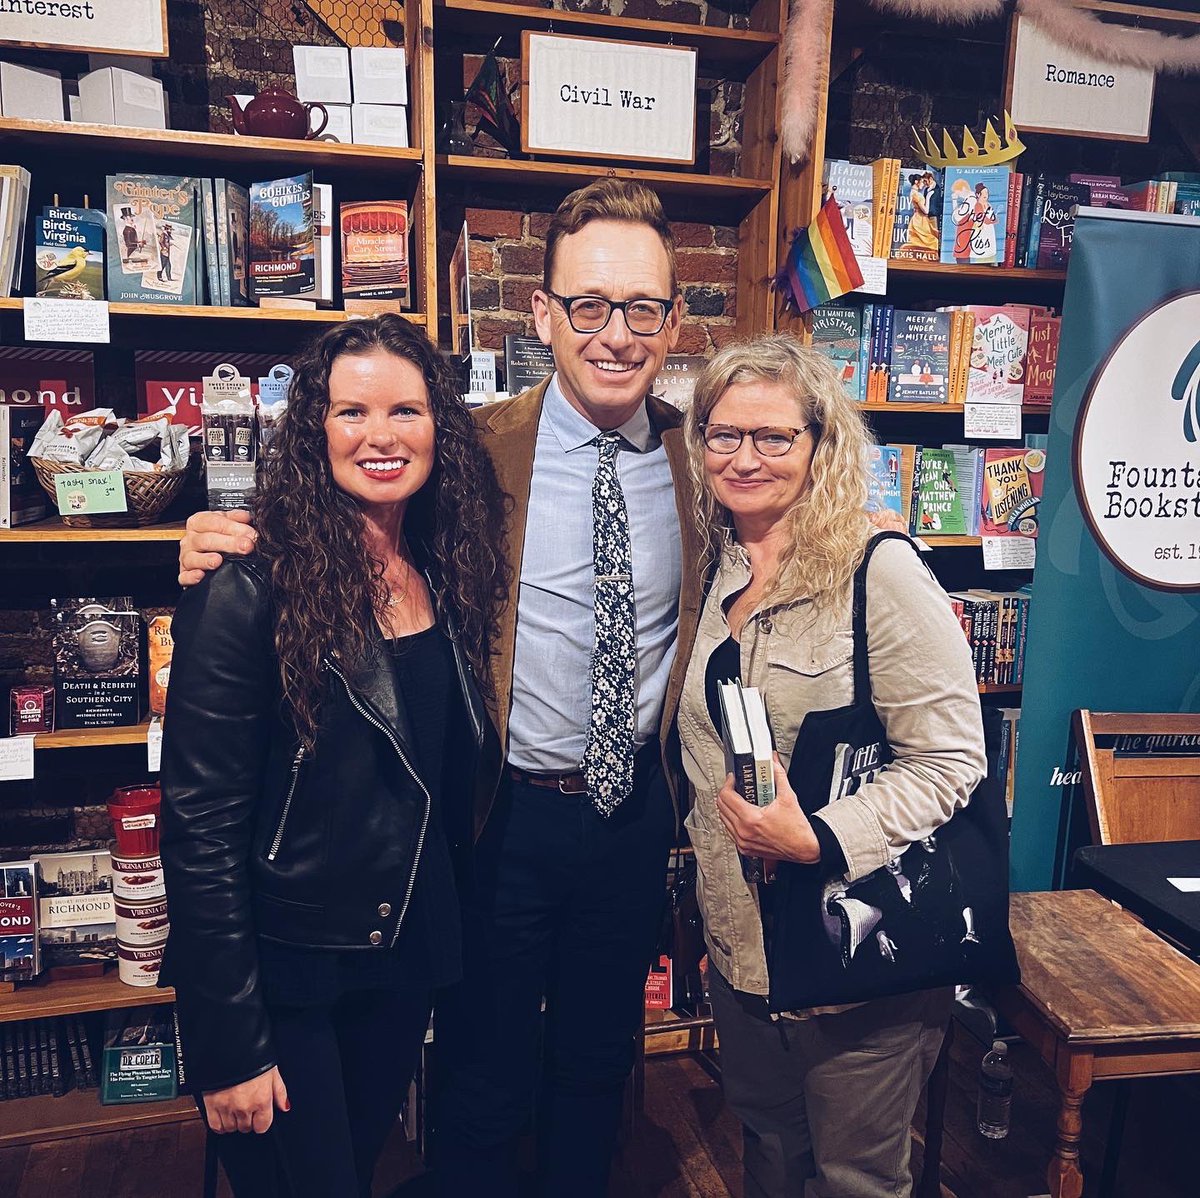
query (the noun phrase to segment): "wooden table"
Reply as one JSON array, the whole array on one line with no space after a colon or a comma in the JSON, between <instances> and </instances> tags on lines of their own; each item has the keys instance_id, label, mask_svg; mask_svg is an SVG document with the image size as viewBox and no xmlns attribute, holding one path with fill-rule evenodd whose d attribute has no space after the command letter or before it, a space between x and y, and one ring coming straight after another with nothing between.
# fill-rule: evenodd
<instances>
[{"instance_id":1,"label":"wooden table","mask_svg":"<svg viewBox=\"0 0 1200 1198\"><path fill-rule=\"evenodd\" d=\"M1092 890L1012 894L1009 918L1022 970L1022 983L996 992L996 1006L1037 1051L1056 1076L1061 1095L1056 1148L1047 1173L1051 1198L1081 1198L1083 1182L1079 1159L1083 1099L1094 1081L1200 1072L1200 967L1122 910Z\"/></svg>"}]
</instances>

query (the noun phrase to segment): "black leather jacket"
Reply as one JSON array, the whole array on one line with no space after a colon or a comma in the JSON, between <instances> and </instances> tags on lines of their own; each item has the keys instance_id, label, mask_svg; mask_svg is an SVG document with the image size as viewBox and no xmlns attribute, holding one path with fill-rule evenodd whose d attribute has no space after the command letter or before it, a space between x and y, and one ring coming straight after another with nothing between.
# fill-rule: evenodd
<instances>
[{"instance_id":1,"label":"black leather jacket","mask_svg":"<svg viewBox=\"0 0 1200 1198\"><path fill-rule=\"evenodd\" d=\"M429 794L417 771L408 714L399 707L386 648L378 636L368 666L351 678L330 662L315 749L304 754L282 704L268 571L261 559L232 559L182 596L173 622L174 648L162 758L163 808L161 846L171 923L161 978L175 988L188 1085L201 1090L221 1089L261 1074L275 1063L258 964L256 936L304 946L388 952L396 940L411 896L429 816ZM455 643L455 660L477 747L482 743L485 713L464 654ZM452 807L469 808L470 795L446 795L447 828L458 827Z\"/></svg>"}]
</instances>

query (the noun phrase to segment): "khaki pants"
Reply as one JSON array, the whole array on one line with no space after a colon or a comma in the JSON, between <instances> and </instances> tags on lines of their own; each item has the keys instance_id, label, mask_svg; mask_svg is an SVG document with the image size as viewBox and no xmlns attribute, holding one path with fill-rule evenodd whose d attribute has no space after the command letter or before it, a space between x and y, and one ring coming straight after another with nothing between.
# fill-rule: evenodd
<instances>
[{"instance_id":1,"label":"khaki pants","mask_svg":"<svg viewBox=\"0 0 1200 1198\"><path fill-rule=\"evenodd\" d=\"M763 998L734 991L715 968L712 973L712 1001L719 1040L721 1070L726 1101L744 1125L745 1198L906 1198L911 1192L909 1129L922 1088L936 1061L950 1013L952 990L944 989L876 1000L848 1011L797 1020L770 1020Z\"/></svg>"}]
</instances>

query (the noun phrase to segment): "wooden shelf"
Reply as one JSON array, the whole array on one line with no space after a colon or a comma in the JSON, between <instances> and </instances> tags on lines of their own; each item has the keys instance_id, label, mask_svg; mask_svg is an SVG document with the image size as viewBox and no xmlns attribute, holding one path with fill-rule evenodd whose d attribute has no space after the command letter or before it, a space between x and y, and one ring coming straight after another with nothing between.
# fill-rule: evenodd
<instances>
[{"instance_id":1,"label":"wooden shelf","mask_svg":"<svg viewBox=\"0 0 1200 1198\"><path fill-rule=\"evenodd\" d=\"M75 153L102 155L111 169L120 169L119 154L136 155L139 164L149 159L191 160L198 163L219 162L234 165L270 162L285 164L294 172L313 168L336 169L383 175L397 174L414 176L420 173L423 156L421 149L344 144L323 141L252 137L179 130L157 130L57 121L41 121L0 118L0 137L9 155L18 147L33 147L61 154L65 160Z\"/></svg>"},{"instance_id":2,"label":"wooden shelf","mask_svg":"<svg viewBox=\"0 0 1200 1198\"><path fill-rule=\"evenodd\" d=\"M92 529L67 527L58 516L15 528L0 530L0 544L12 542L34 543L83 542L177 542L183 537L184 527L183 522L170 522L144 527L122 528L98 528Z\"/></svg>"},{"instance_id":3,"label":"wooden shelf","mask_svg":"<svg viewBox=\"0 0 1200 1198\"><path fill-rule=\"evenodd\" d=\"M966 406L962 404L912 403L890 402L888 403L862 403L857 406L865 413L886 413L899 414L922 413L963 414ZM1051 409L1049 404L1022 404L1021 409L1024 415L1048 415Z\"/></svg>"},{"instance_id":4,"label":"wooden shelf","mask_svg":"<svg viewBox=\"0 0 1200 1198\"><path fill-rule=\"evenodd\" d=\"M1019 694L1023 689L1022 684L1009 684L979 683L978 688L980 695L993 694L1008 694L1015 693Z\"/></svg>"},{"instance_id":5,"label":"wooden shelf","mask_svg":"<svg viewBox=\"0 0 1200 1198\"><path fill-rule=\"evenodd\" d=\"M647 1012L643 1036L645 1056L649 1056L717 1049L718 1044L715 1026L711 1016L695 1018L682 1016L674 1010Z\"/></svg>"},{"instance_id":6,"label":"wooden shelf","mask_svg":"<svg viewBox=\"0 0 1200 1198\"><path fill-rule=\"evenodd\" d=\"M951 547L958 548L982 545L982 538L978 536L950 535L940 536L931 535L915 537L920 541L933 548L946 548Z\"/></svg>"},{"instance_id":7,"label":"wooden shelf","mask_svg":"<svg viewBox=\"0 0 1200 1198\"><path fill-rule=\"evenodd\" d=\"M970 266L902 259L888 259L888 275L894 274L909 277L941 278L949 276L973 280L1008 281L1013 283L1036 282L1064 284L1066 276L1065 270L1051 269L1004 268L979 265Z\"/></svg>"},{"instance_id":8,"label":"wooden shelf","mask_svg":"<svg viewBox=\"0 0 1200 1198\"><path fill-rule=\"evenodd\" d=\"M101 1105L97 1089L80 1091L74 1089L61 1097L43 1096L10 1100L4 1104L0 1148L12 1147L28 1143L41 1142L190 1121L199 1117L194 1099L186 1095L169 1101L108 1105Z\"/></svg>"},{"instance_id":9,"label":"wooden shelf","mask_svg":"<svg viewBox=\"0 0 1200 1198\"><path fill-rule=\"evenodd\" d=\"M222 321L263 321L275 323L298 323L331 324L340 323L356 317L341 310L243 307L224 307L205 305L177 305L113 302L110 306L110 314L115 317L142 318L183 318ZM0 298L0 310L21 310L24 305L23 297ZM425 323L424 314L404 312L399 314L408 321L420 325Z\"/></svg>"},{"instance_id":10,"label":"wooden shelf","mask_svg":"<svg viewBox=\"0 0 1200 1198\"><path fill-rule=\"evenodd\" d=\"M147 739L148 723L142 723L138 725L90 729L68 729L35 735L35 749L41 750L115 746L145 744Z\"/></svg>"},{"instance_id":11,"label":"wooden shelf","mask_svg":"<svg viewBox=\"0 0 1200 1198\"><path fill-rule=\"evenodd\" d=\"M711 198L751 205L771 191L772 181L628 167L615 167L608 164L589 164L490 158L442 154L436 158L442 178L496 185L538 185L574 188L603 176L642 181L661 193Z\"/></svg>"},{"instance_id":12,"label":"wooden shelf","mask_svg":"<svg viewBox=\"0 0 1200 1198\"><path fill-rule=\"evenodd\" d=\"M117 970L113 968L103 976L53 981L21 987L10 993L0 993L0 1023L23 1020L142 1006L162 1005L174 1001L174 991L170 988L128 986L119 980Z\"/></svg>"},{"instance_id":13,"label":"wooden shelf","mask_svg":"<svg viewBox=\"0 0 1200 1198\"><path fill-rule=\"evenodd\" d=\"M525 4L496 3L489 0L435 0L435 28L451 30L456 34L490 42L500 35L517 36L525 28L544 32L552 23L554 32L596 36L610 35L621 40L696 47L700 65L719 67L751 67L764 59L780 42L779 34L755 30L698 25L559 10Z\"/></svg>"}]
</instances>

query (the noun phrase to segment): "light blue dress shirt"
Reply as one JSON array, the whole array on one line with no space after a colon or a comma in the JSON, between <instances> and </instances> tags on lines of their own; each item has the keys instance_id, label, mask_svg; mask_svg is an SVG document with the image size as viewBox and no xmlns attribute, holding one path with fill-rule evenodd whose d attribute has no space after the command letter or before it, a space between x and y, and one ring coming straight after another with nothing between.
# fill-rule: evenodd
<instances>
[{"instance_id":1,"label":"light blue dress shirt","mask_svg":"<svg viewBox=\"0 0 1200 1198\"><path fill-rule=\"evenodd\" d=\"M546 391L537 434L519 588L508 755L511 764L532 772L568 772L579 768L585 745L591 706L590 663L595 638L592 485L598 464L597 429L567 402L554 375ZM635 686L638 747L656 737L675 648L681 580L681 540L672 477L666 453L643 404L618 431L623 438L616 461L630 521L638 666Z\"/></svg>"}]
</instances>

